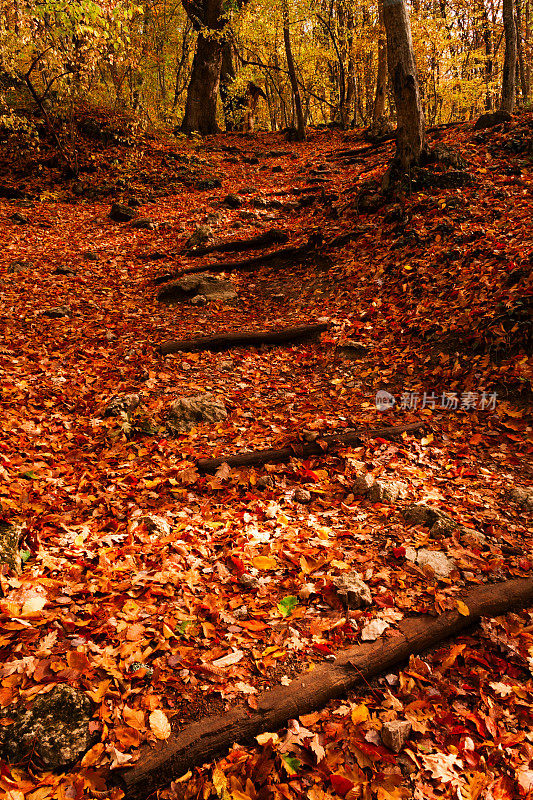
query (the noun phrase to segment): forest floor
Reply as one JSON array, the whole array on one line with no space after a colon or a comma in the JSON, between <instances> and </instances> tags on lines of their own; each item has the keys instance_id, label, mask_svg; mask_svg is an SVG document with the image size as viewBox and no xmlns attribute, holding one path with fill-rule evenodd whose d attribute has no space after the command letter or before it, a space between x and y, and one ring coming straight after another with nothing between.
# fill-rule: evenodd
<instances>
[{"instance_id":1,"label":"forest floor","mask_svg":"<svg viewBox=\"0 0 533 800\"><path fill-rule=\"evenodd\" d=\"M306 143L287 143L280 134L220 135L203 141L142 137L134 144L81 141L81 180L64 181L48 147L25 159L0 151L4 187L19 188L20 199L0 200L1 380L0 504L4 520L24 522L25 567L19 576L2 574L0 705L28 700L59 682L88 691L95 703L92 750L66 772L41 771L32 761L1 767L0 788L10 800L122 796L120 790L106 790L108 770L134 763L142 741L156 742L167 717L175 731L192 720L247 702L253 708L258 693L334 657L335 652L373 636L372 620L392 629L403 616L451 609L469 587L532 574L531 511L518 504L514 488L532 486L531 333L533 234L532 115L517 115L510 124L478 133L470 123L431 131L428 139L462 153L472 180L461 186L418 188L366 214L360 189L381 178L393 151L393 141L369 148L360 131L311 130ZM251 745L237 745L218 764L200 767L161 792L161 798L257 800L432 798L533 798L533 611L524 609L490 621L425 655ZM302 245L319 230L326 243L305 260L228 273L238 300L203 305L158 303L154 279L169 271L239 259L233 252L192 258L184 243L206 219L218 241L252 236L274 227L288 233L289 245ZM253 329L267 330L319 321L331 326L317 341L294 345L159 355L156 347L166 340ZM361 431L425 421L424 433L373 439L302 461L296 456L302 440L351 428ZM171 437L164 420L173 400L208 392L225 403L228 417ZM201 475L194 459L294 444L291 462ZM459 525L439 536L406 521L402 512L414 501L436 505ZM367 583L374 599L369 607L347 611L332 580L355 569ZM403 495L392 503L373 502L352 489L355 478L365 469L378 480L401 482ZM411 722L411 733L399 755L382 745L380 730L394 718ZM153 226L144 229L109 219L111 203L129 201ZM113 395L138 393L141 403L128 421L103 414ZM413 560L420 548L443 552L451 569L442 576ZM386 412L376 408L376 391L388 390L397 400ZM306 206L296 188L324 186ZM355 239L338 248L326 247L333 237L351 232ZM341 345L348 339L362 344L357 358ZM235 209L223 203L228 193L241 196ZM65 306L66 316L51 317L45 312Z\"/></svg>"}]
</instances>

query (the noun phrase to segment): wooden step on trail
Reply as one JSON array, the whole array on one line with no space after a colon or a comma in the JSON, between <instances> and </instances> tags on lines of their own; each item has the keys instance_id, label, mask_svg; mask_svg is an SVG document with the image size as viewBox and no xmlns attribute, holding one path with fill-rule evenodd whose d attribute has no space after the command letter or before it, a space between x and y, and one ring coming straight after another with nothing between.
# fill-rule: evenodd
<instances>
[{"instance_id":1,"label":"wooden step on trail","mask_svg":"<svg viewBox=\"0 0 533 800\"><path fill-rule=\"evenodd\" d=\"M339 447L364 444L365 439L393 439L404 433L415 433L420 430L427 427L427 422L420 422L409 425L384 428L365 433L361 431L349 431L345 433L325 435L313 442L298 442L282 448L273 448L260 450L208 459L196 459L196 466L200 473L214 473L223 463L232 468L238 468L256 466L261 466L267 463L287 463L292 458L304 459L313 456L324 455Z\"/></svg>"},{"instance_id":2,"label":"wooden step on trail","mask_svg":"<svg viewBox=\"0 0 533 800\"><path fill-rule=\"evenodd\" d=\"M240 331L224 335L216 335L183 340L167 341L158 347L159 354L166 355L178 352L221 351L243 346L248 347L266 345L279 345L296 343L316 338L330 327L327 322L266 331Z\"/></svg>"}]
</instances>

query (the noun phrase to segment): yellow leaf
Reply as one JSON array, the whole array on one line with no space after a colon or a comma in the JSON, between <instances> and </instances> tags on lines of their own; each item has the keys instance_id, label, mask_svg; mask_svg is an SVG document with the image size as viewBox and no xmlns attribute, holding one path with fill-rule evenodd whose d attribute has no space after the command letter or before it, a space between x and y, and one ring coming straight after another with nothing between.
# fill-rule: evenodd
<instances>
[{"instance_id":1,"label":"yellow leaf","mask_svg":"<svg viewBox=\"0 0 533 800\"><path fill-rule=\"evenodd\" d=\"M35 596L25 601L22 607L21 613L21 617L30 617L37 614L41 611L47 602L47 598L42 596Z\"/></svg>"},{"instance_id":2,"label":"yellow leaf","mask_svg":"<svg viewBox=\"0 0 533 800\"><path fill-rule=\"evenodd\" d=\"M101 742L95 745L86 753L81 762L82 767L94 766L98 761L104 750L105 744Z\"/></svg>"},{"instance_id":3,"label":"yellow leaf","mask_svg":"<svg viewBox=\"0 0 533 800\"><path fill-rule=\"evenodd\" d=\"M176 634L164 621L162 631L165 638L168 639L175 637L176 637Z\"/></svg>"},{"instance_id":4,"label":"yellow leaf","mask_svg":"<svg viewBox=\"0 0 533 800\"><path fill-rule=\"evenodd\" d=\"M270 743L275 746L279 741L279 737L277 733L272 733L266 732L256 736L256 741L262 746Z\"/></svg>"},{"instance_id":5,"label":"yellow leaf","mask_svg":"<svg viewBox=\"0 0 533 800\"><path fill-rule=\"evenodd\" d=\"M111 683L111 680L104 680L99 683L96 689L88 692L87 693L95 703L100 703L104 697Z\"/></svg>"},{"instance_id":6,"label":"yellow leaf","mask_svg":"<svg viewBox=\"0 0 533 800\"><path fill-rule=\"evenodd\" d=\"M448 656L443 662L441 666L441 670L443 671L450 668L455 662L458 656L463 652L466 647L466 644L460 644L453 647Z\"/></svg>"},{"instance_id":7,"label":"yellow leaf","mask_svg":"<svg viewBox=\"0 0 533 800\"><path fill-rule=\"evenodd\" d=\"M171 726L164 712L159 709L155 709L150 715L149 720L150 727L154 735L161 740L165 740L169 738L171 731Z\"/></svg>"},{"instance_id":8,"label":"yellow leaf","mask_svg":"<svg viewBox=\"0 0 533 800\"><path fill-rule=\"evenodd\" d=\"M357 706L352 709L351 714L352 724L357 725L366 721L369 717L369 711L366 705L362 704Z\"/></svg>"},{"instance_id":9,"label":"yellow leaf","mask_svg":"<svg viewBox=\"0 0 533 800\"><path fill-rule=\"evenodd\" d=\"M271 557L265 556L256 556L252 562L254 567L260 570L278 569L278 564L277 560Z\"/></svg>"},{"instance_id":10,"label":"yellow leaf","mask_svg":"<svg viewBox=\"0 0 533 800\"><path fill-rule=\"evenodd\" d=\"M461 615L465 616L469 616L470 612L468 607L463 601L459 600L457 600L457 609Z\"/></svg>"},{"instance_id":11,"label":"yellow leaf","mask_svg":"<svg viewBox=\"0 0 533 800\"><path fill-rule=\"evenodd\" d=\"M123 718L127 725L137 730L143 729L145 724L144 717L144 712L140 709L136 710L131 708L126 705L124 709L122 714Z\"/></svg>"},{"instance_id":12,"label":"yellow leaf","mask_svg":"<svg viewBox=\"0 0 533 800\"><path fill-rule=\"evenodd\" d=\"M306 575L310 573L311 569L307 561L304 556L300 556L300 568L302 572L302 573Z\"/></svg>"},{"instance_id":13,"label":"yellow leaf","mask_svg":"<svg viewBox=\"0 0 533 800\"><path fill-rule=\"evenodd\" d=\"M231 792L231 794L232 800L251 800L251 798L246 794L236 789Z\"/></svg>"},{"instance_id":14,"label":"yellow leaf","mask_svg":"<svg viewBox=\"0 0 533 800\"><path fill-rule=\"evenodd\" d=\"M432 443L434 439L434 438L433 434L429 434L427 437L423 437L420 442L422 446L426 446Z\"/></svg>"}]
</instances>

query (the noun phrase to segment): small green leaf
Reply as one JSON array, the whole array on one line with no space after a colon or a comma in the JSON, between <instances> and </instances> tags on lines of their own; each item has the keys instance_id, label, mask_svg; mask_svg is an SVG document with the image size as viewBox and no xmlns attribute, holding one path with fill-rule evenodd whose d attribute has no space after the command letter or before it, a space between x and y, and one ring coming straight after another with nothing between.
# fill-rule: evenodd
<instances>
[{"instance_id":1,"label":"small green leaf","mask_svg":"<svg viewBox=\"0 0 533 800\"><path fill-rule=\"evenodd\" d=\"M296 775L301 766L301 762L297 757L291 756L287 754L283 754L281 757L283 762L284 767L289 775Z\"/></svg>"},{"instance_id":2,"label":"small green leaf","mask_svg":"<svg viewBox=\"0 0 533 800\"><path fill-rule=\"evenodd\" d=\"M24 479L31 480L36 479L39 477L31 470L19 474L21 475L19 476Z\"/></svg>"},{"instance_id":3,"label":"small green leaf","mask_svg":"<svg viewBox=\"0 0 533 800\"><path fill-rule=\"evenodd\" d=\"M177 630L181 635L186 634L187 630L188 627L193 624L193 620L186 620L182 622L177 626Z\"/></svg>"},{"instance_id":4,"label":"small green leaf","mask_svg":"<svg viewBox=\"0 0 533 800\"><path fill-rule=\"evenodd\" d=\"M19 553L21 560L22 564L25 564L31 556L31 551L29 550L23 550Z\"/></svg>"},{"instance_id":5,"label":"small green leaf","mask_svg":"<svg viewBox=\"0 0 533 800\"><path fill-rule=\"evenodd\" d=\"M293 611L298 604L298 598L295 596L286 596L276 605L284 618L290 616Z\"/></svg>"}]
</instances>

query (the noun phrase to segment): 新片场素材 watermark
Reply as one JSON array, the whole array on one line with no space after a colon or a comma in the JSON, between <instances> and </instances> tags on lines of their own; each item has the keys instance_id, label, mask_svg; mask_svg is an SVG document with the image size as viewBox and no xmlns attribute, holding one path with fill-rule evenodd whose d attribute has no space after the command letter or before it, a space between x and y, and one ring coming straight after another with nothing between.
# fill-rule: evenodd
<instances>
[{"instance_id":1,"label":"\u65b0\u7247\u573a\u7d20\u6750 watermark","mask_svg":"<svg viewBox=\"0 0 533 800\"><path fill-rule=\"evenodd\" d=\"M437 408L454 411L494 411L497 403L497 392L475 391L455 392L449 391L444 391L438 395L433 392L402 392L398 399L386 390L379 390L376 395L376 406L378 410L385 411L397 407L402 410L433 409Z\"/></svg>"}]
</instances>

